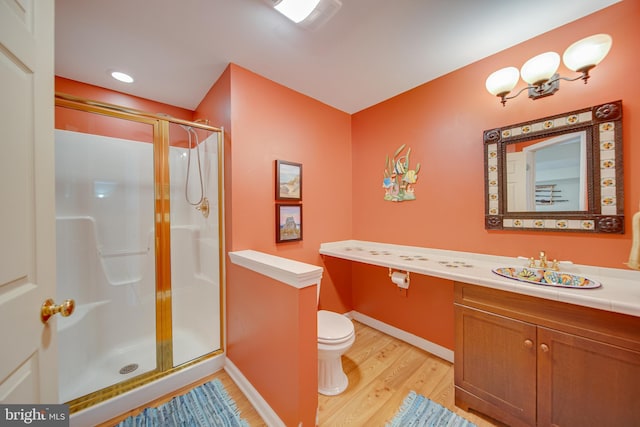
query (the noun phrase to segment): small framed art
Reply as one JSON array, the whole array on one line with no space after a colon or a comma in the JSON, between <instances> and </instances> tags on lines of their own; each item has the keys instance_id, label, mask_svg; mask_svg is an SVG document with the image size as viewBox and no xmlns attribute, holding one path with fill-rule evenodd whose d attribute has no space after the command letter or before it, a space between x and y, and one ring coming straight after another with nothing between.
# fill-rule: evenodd
<instances>
[{"instance_id":1,"label":"small framed art","mask_svg":"<svg viewBox=\"0 0 640 427\"><path fill-rule=\"evenodd\" d=\"M302 240L302 205L288 204L284 204L276 203L276 242L279 243L293 241L298 241Z\"/></svg>"},{"instance_id":2,"label":"small framed art","mask_svg":"<svg viewBox=\"0 0 640 427\"><path fill-rule=\"evenodd\" d=\"M302 201L302 164L280 160L276 160L276 179L275 186L276 200L287 201Z\"/></svg>"}]
</instances>

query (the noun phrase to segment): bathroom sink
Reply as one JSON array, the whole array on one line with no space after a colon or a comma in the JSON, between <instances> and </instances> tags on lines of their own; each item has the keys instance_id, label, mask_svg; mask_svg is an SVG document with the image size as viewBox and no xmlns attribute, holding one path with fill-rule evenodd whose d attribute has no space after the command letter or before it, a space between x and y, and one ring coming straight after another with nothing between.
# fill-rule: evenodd
<instances>
[{"instance_id":1,"label":"bathroom sink","mask_svg":"<svg viewBox=\"0 0 640 427\"><path fill-rule=\"evenodd\" d=\"M597 288L602 285L598 282L582 276L571 273L555 271L546 269L536 268L514 267L502 267L491 270L496 274L511 279L538 285L562 287L567 288L586 289Z\"/></svg>"}]
</instances>

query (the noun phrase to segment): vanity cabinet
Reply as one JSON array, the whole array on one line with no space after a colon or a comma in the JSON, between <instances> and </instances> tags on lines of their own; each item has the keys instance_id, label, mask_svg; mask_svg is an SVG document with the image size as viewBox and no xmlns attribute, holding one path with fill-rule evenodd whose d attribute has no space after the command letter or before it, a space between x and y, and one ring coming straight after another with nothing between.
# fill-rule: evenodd
<instances>
[{"instance_id":1,"label":"vanity cabinet","mask_svg":"<svg viewBox=\"0 0 640 427\"><path fill-rule=\"evenodd\" d=\"M456 405L466 410L477 410L511 426L622 426L640 426L640 407L637 403L640 395L640 318L631 316L462 283L455 283L455 303L456 339L454 371Z\"/></svg>"}]
</instances>

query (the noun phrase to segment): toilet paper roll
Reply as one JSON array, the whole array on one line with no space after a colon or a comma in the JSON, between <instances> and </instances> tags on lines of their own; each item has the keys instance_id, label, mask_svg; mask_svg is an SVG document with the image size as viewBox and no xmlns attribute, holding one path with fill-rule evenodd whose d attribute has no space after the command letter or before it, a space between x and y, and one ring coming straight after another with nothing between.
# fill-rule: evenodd
<instances>
[{"instance_id":1,"label":"toilet paper roll","mask_svg":"<svg viewBox=\"0 0 640 427\"><path fill-rule=\"evenodd\" d=\"M393 272L391 276L391 281L395 284L400 288L407 289L409 286L409 279L405 273L397 272Z\"/></svg>"}]
</instances>

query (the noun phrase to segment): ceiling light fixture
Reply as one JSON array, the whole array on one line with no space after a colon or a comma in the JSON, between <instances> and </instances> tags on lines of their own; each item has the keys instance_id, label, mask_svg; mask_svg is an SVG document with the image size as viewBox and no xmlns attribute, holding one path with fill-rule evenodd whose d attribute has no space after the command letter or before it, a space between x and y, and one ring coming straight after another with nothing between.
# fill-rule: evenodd
<instances>
[{"instance_id":1,"label":"ceiling light fixture","mask_svg":"<svg viewBox=\"0 0 640 427\"><path fill-rule=\"evenodd\" d=\"M341 8L342 4L340 0L265 0L270 4L278 11L294 22L308 29L314 30L323 25Z\"/></svg>"},{"instance_id":2,"label":"ceiling light fixture","mask_svg":"<svg viewBox=\"0 0 640 427\"><path fill-rule=\"evenodd\" d=\"M589 71L601 62L608 53L612 44L612 37L606 34L596 34L577 41L568 47L564 53L562 59L566 68L582 74L574 78L562 77L556 72L560 63L560 56L555 52L547 52L536 56L525 62L520 70L514 67L503 68L489 75L486 81L486 88L491 95L499 96L504 107L506 100L519 96L524 90L528 90L528 97L534 99L552 95L559 90L560 80L573 81L581 79L586 84L590 76ZM508 96L516 85L520 76L528 85L512 96Z\"/></svg>"},{"instance_id":3,"label":"ceiling light fixture","mask_svg":"<svg viewBox=\"0 0 640 427\"><path fill-rule=\"evenodd\" d=\"M295 23L299 23L307 18L313 11L317 7L320 0L279 0L273 7Z\"/></svg>"},{"instance_id":4,"label":"ceiling light fixture","mask_svg":"<svg viewBox=\"0 0 640 427\"><path fill-rule=\"evenodd\" d=\"M116 71L112 71L114 72L111 72L111 76L115 79L125 83L130 83L134 82L134 79L129 75L125 73Z\"/></svg>"}]
</instances>

